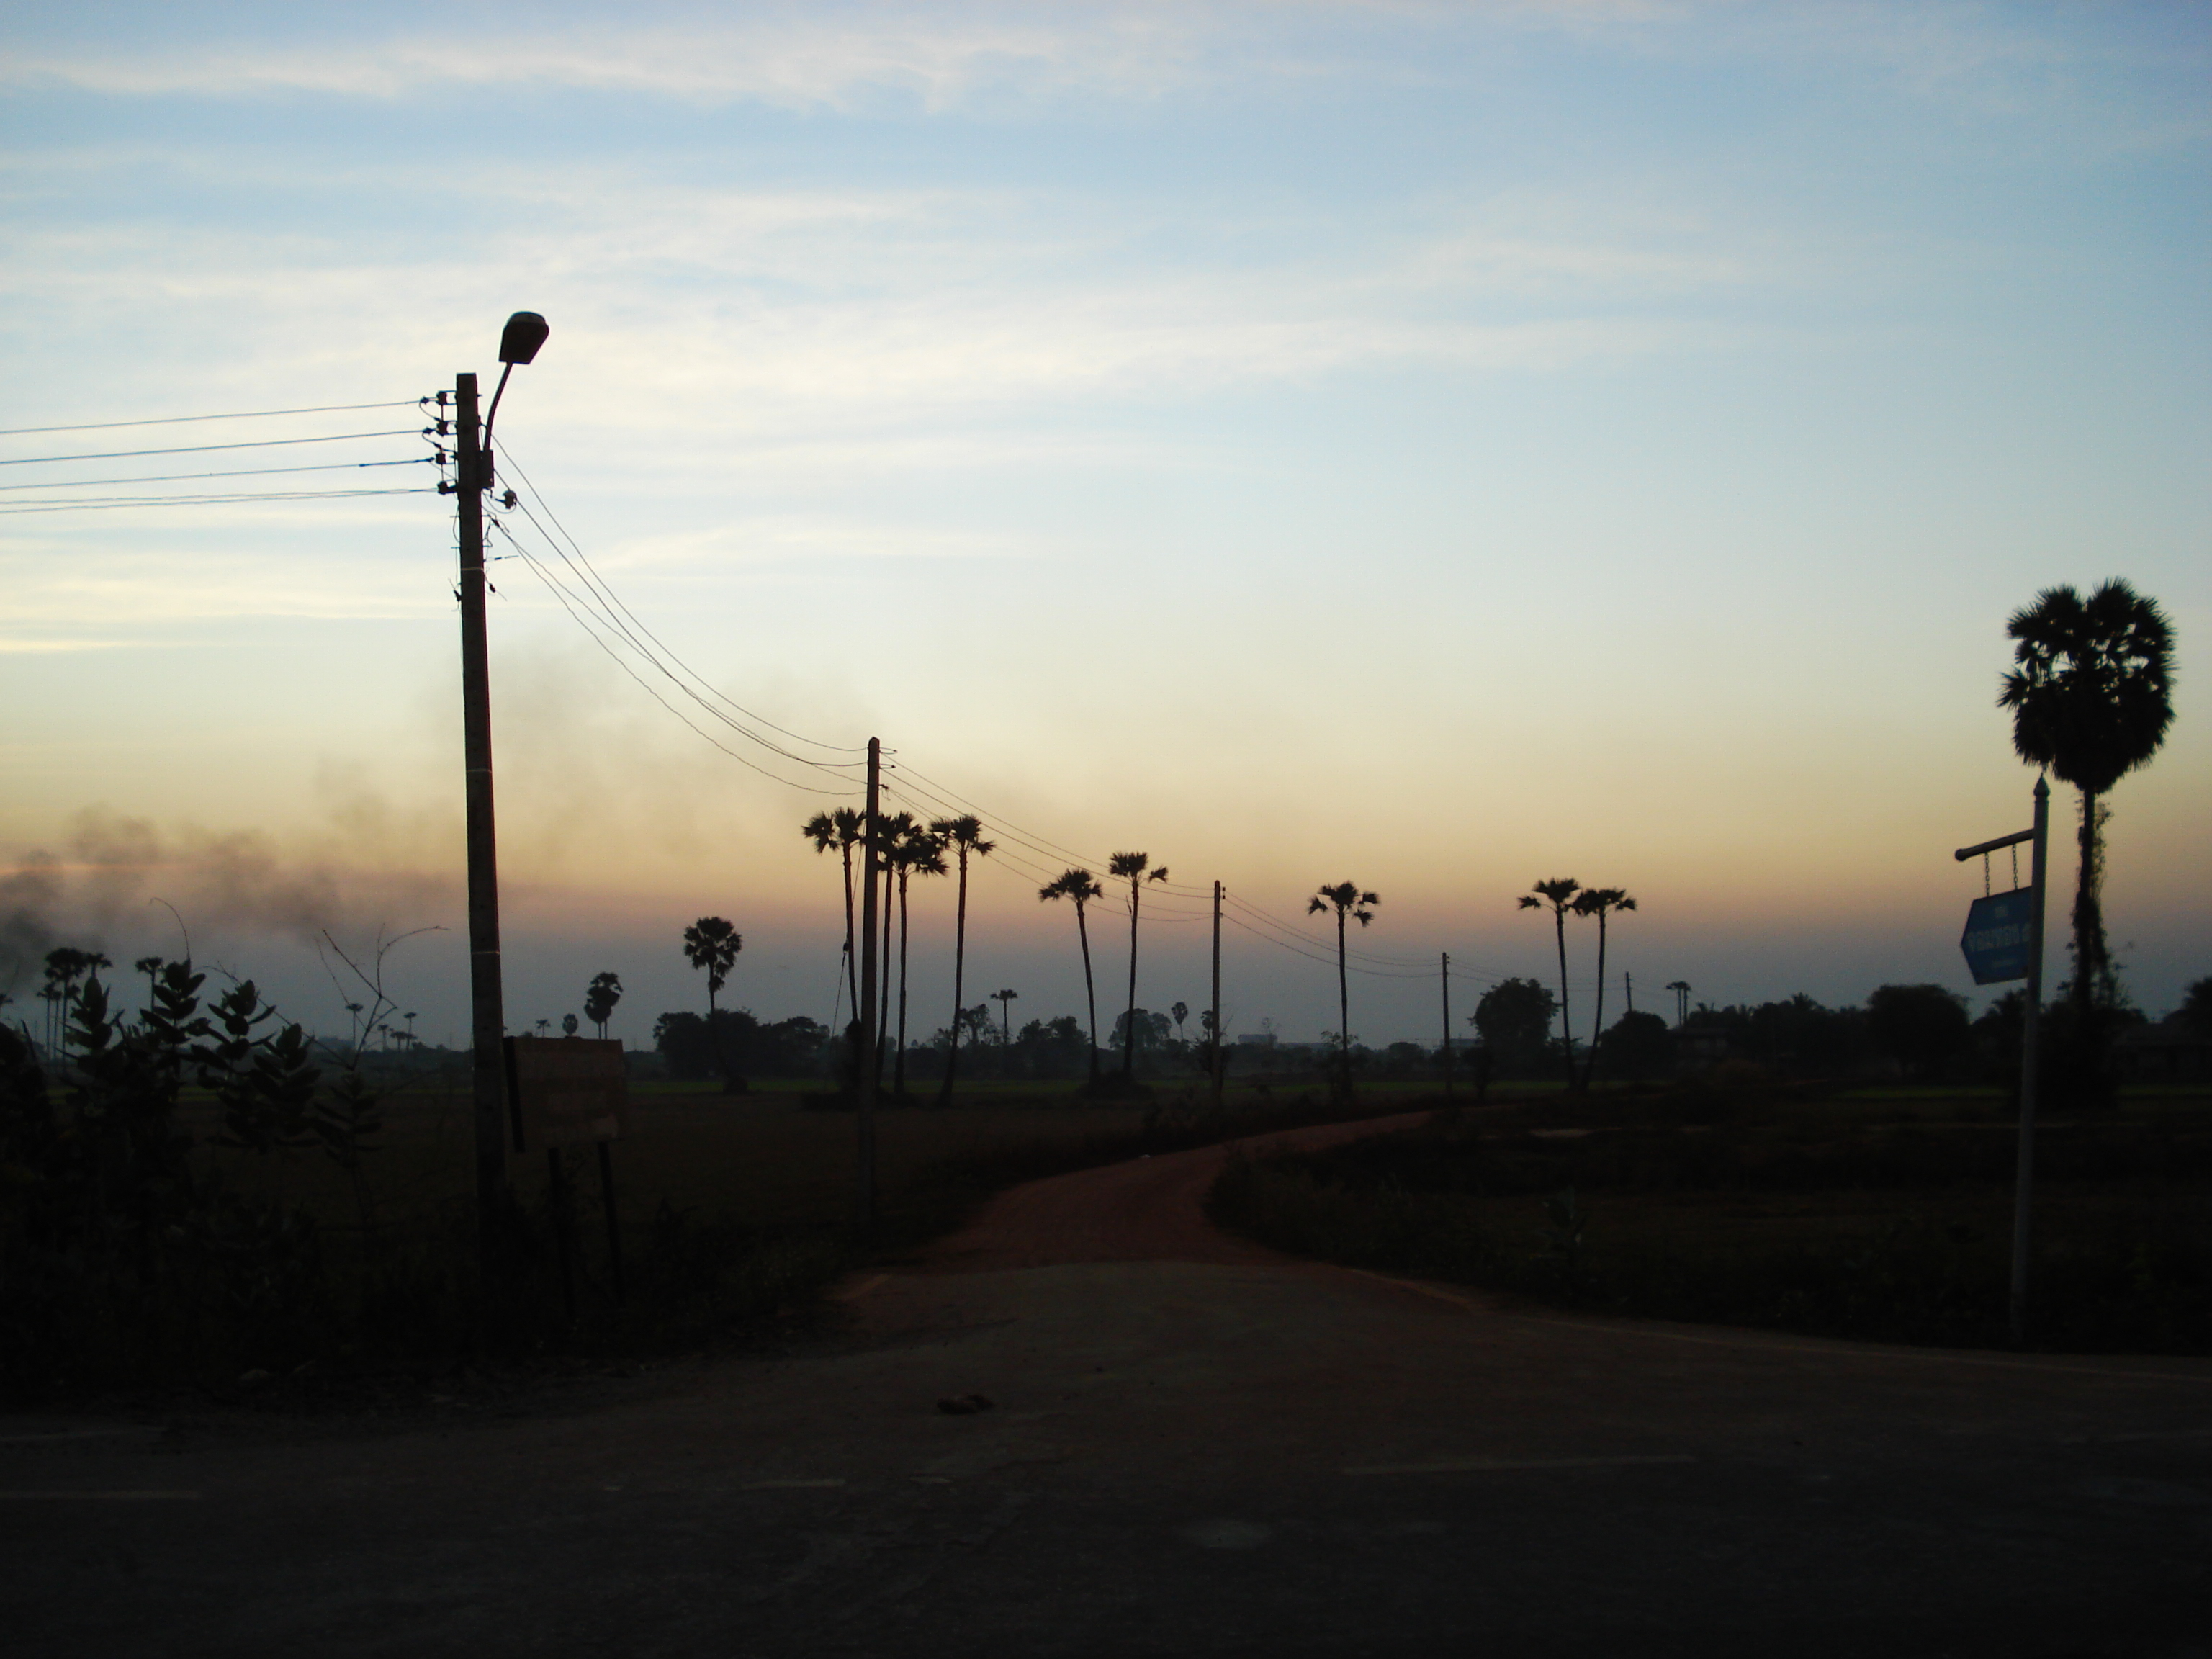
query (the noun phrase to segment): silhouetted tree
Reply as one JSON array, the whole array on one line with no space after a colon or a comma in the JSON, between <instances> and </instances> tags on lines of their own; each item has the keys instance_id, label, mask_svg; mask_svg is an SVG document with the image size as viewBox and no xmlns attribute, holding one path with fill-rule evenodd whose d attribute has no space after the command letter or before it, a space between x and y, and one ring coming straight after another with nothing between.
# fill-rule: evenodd
<instances>
[{"instance_id":1,"label":"silhouetted tree","mask_svg":"<svg viewBox=\"0 0 2212 1659\"><path fill-rule=\"evenodd\" d=\"M149 1009L152 1009L156 986L156 978L164 964L164 959L157 955L150 955L137 960L134 964L136 971L146 975L149 980Z\"/></svg>"},{"instance_id":2,"label":"silhouetted tree","mask_svg":"<svg viewBox=\"0 0 2212 1659\"><path fill-rule=\"evenodd\" d=\"M2197 980L2186 988L2183 1000L2173 1017L2185 1030L2212 1035L2212 976Z\"/></svg>"},{"instance_id":3,"label":"silhouetted tree","mask_svg":"<svg viewBox=\"0 0 2212 1659\"><path fill-rule=\"evenodd\" d=\"M1575 1088L1577 1075L1573 1055L1566 963L1564 943L1564 921L1576 894L1581 890L1581 884L1575 878L1552 878L1536 883L1532 892L1518 898L1518 908L1540 909L1548 903L1554 915L1560 980L1559 1009L1562 1024L1562 1048L1569 1089Z\"/></svg>"},{"instance_id":4,"label":"silhouetted tree","mask_svg":"<svg viewBox=\"0 0 2212 1659\"><path fill-rule=\"evenodd\" d=\"M1323 884L1309 901L1308 914L1334 914L1337 934L1339 966L1340 1027L1338 1034L1340 1048L1339 1088L1348 1092L1351 1082L1351 1036L1348 1016L1347 919L1357 920L1364 928L1373 921L1372 907L1380 903L1378 894L1361 890L1356 883L1347 881L1332 885Z\"/></svg>"},{"instance_id":5,"label":"silhouetted tree","mask_svg":"<svg viewBox=\"0 0 2212 1659\"><path fill-rule=\"evenodd\" d=\"M1011 1048L1013 1041L1010 1017L1010 1006L1012 1000L1018 1000L1018 993L1012 988L1003 988L990 994L991 1000L998 1001L1001 1006L1006 1045Z\"/></svg>"},{"instance_id":6,"label":"silhouetted tree","mask_svg":"<svg viewBox=\"0 0 2212 1659\"><path fill-rule=\"evenodd\" d=\"M1940 1076L1945 1064L1968 1040L1971 1025L1963 1000L1935 984L1881 985L1870 993L1866 1002L1866 1029L1876 1048L1898 1062L1906 1075L1932 1079Z\"/></svg>"},{"instance_id":7,"label":"silhouetted tree","mask_svg":"<svg viewBox=\"0 0 2212 1659\"><path fill-rule=\"evenodd\" d=\"M876 830L877 860L881 878L879 902L882 918L882 937L879 948L878 1026L875 1045L880 1088L882 1067L889 1054L893 1004L892 988L895 960L892 950L893 928L897 911L896 898L897 872L902 848L910 838L926 833L909 812L878 816Z\"/></svg>"},{"instance_id":8,"label":"silhouetted tree","mask_svg":"<svg viewBox=\"0 0 2212 1659\"><path fill-rule=\"evenodd\" d=\"M2008 620L2016 666L2004 676L1998 704L2013 710L2014 749L2025 762L2048 768L2080 792L2079 873L2073 918L2075 1023L2092 1071L2104 1070L2103 1026L2098 1011L2119 1002L2106 945L2100 905L2104 827L2110 815L2101 800L2126 773L2147 763L2160 746L2173 718L2171 701L2172 629L2160 606L2118 579L2099 586L2085 602L2070 586L2048 588Z\"/></svg>"},{"instance_id":9,"label":"silhouetted tree","mask_svg":"<svg viewBox=\"0 0 2212 1659\"><path fill-rule=\"evenodd\" d=\"M724 986L743 946L742 938L727 920L716 916L704 916L684 931L684 954L691 965L707 974L709 1036L725 1079L725 1093L744 1093L745 1083L729 1065L721 1049L720 1028L715 1018L715 996Z\"/></svg>"},{"instance_id":10,"label":"silhouetted tree","mask_svg":"<svg viewBox=\"0 0 2212 1659\"><path fill-rule=\"evenodd\" d=\"M1677 1025L1686 1023L1687 1015L1687 999L1692 988L1686 981L1678 980L1668 983L1664 988L1677 997Z\"/></svg>"},{"instance_id":11,"label":"silhouetted tree","mask_svg":"<svg viewBox=\"0 0 2212 1659\"><path fill-rule=\"evenodd\" d=\"M576 1015L573 1012L563 1014L561 1024L564 1036L572 1038L575 1036L579 1028L579 1021Z\"/></svg>"},{"instance_id":12,"label":"silhouetted tree","mask_svg":"<svg viewBox=\"0 0 2212 1659\"><path fill-rule=\"evenodd\" d=\"M897 1042L894 1063L893 1097L903 1098L906 1066L909 933L908 901L909 879L915 876L942 876L949 870L942 854L942 841L937 835L917 825L901 836L894 850L899 921Z\"/></svg>"},{"instance_id":13,"label":"silhouetted tree","mask_svg":"<svg viewBox=\"0 0 2212 1659\"><path fill-rule=\"evenodd\" d=\"M1483 993L1468 1023L1476 1028L1494 1072L1509 1076L1531 1076L1542 1070L1551 1020L1558 1004L1549 990L1534 978L1508 978Z\"/></svg>"},{"instance_id":14,"label":"silhouetted tree","mask_svg":"<svg viewBox=\"0 0 2212 1659\"><path fill-rule=\"evenodd\" d=\"M1095 1084L1098 1077L1098 1045L1095 994L1091 959L1088 951L1085 913L1087 903L1103 895L1103 888L1088 869L1072 867L1038 890L1041 902L1065 898L1073 902L1077 918L1085 972L1089 1016L1090 1050L1088 1067L1089 1080Z\"/></svg>"},{"instance_id":15,"label":"silhouetted tree","mask_svg":"<svg viewBox=\"0 0 2212 1659\"><path fill-rule=\"evenodd\" d=\"M1129 881L1128 907L1131 932L1127 1011L1133 1016L1135 1009L1139 912L1142 884L1146 880L1165 881L1169 872L1165 866L1149 871L1149 857L1146 852L1124 852L1113 854L1109 860L1109 875ZM1133 1077L1135 1025L1133 1018L1127 1022L1127 1033L1123 1043L1122 1078L1127 1080Z\"/></svg>"},{"instance_id":16,"label":"silhouetted tree","mask_svg":"<svg viewBox=\"0 0 2212 1659\"><path fill-rule=\"evenodd\" d=\"M1632 1011L1622 1015L1606 1035L1604 1065L1608 1076L1638 1083L1666 1073L1672 1063L1673 1040L1665 1019L1656 1014Z\"/></svg>"},{"instance_id":17,"label":"silhouetted tree","mask_svg":"<svg viewBox=\"0 0 2212 1659\"><path fill-rule=\"evenodd\" d=\"M608 1023L623 994L623 988L617 975L611 971L602 971L593 976L588 986L584 1003L585 1016L595 1024L603 1041L606 1037Z\"/></svg>"},{"instance_id":18,"label":"silhouetted tree","mask_svg":"<svg viewBox=\"0 0 2212 1659\"><path fill-rule=\"evenodd\" d=\"M971 814L935 820L929 828L942 846L953 849L957 860L957 895L956 916L955 1012L950 1030L951 1038L939 1097L940 1105L950 1105L959 1057L959 1039L963 1022L963 1004L964 977L964 925L970 856L985 858L996 850L996 843L983 838L981 821Z\"/></svg>"},{"instance_id":19,"label":"silhouetted tree","mask_svg":"<svg viewBox=\"0 0 2212 1659\"><path fill-rule=\"evenodd\" d=\"M848 989L853 1008L857 1012L860 1001L857 981L856 933L853 854L864 840L865 822L861 812L847 807L816 813L801 826L801 834L813 844L819 854L835 847L842 855L846 927L845 949Z\"/></svg>"},{"instance_id":20,"label":"silhouetted tree","mask_svg":"<svg viewBox=\"0 0 2212 1659\"><path fill-rule=\"evenodd\" d=\"M1189 1010L1187 1003L1178 1000L1170 1006L1170 1012L1176 1024L1178 1042L1185 1041L1183 1029Z\"/></svg>"},{"instance_id":21,"label":"silhouetted tree","mask_svg":"<svg viewBox=\"0 0 2212 1659\"><path fill-rule=\"evenodd\" d=\"M1637 900L1620 888L1587 888L1576 896L1571 908L1578 916L1596 918L1599 928L1597 984L1593 1016L1593 1040L1583 1073L1583 1085L1586 1089L1595 1078L1599 1048L1603 1036L1602 1018L1607 918L1611 912L1636 910Z\"/></svg>"}]
</instances>

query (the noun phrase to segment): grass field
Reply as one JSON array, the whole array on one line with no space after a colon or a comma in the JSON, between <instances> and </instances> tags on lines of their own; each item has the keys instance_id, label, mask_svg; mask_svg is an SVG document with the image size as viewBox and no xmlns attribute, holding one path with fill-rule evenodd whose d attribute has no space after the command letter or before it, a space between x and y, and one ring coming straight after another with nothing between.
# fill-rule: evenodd
<instances>
[{"instance_id":1,"label":"grass field","mask_svg":"<svg viewBox=\"0 0 2212 1659\"><path fill-rule=\"evenodd\" d=\"M1443 1124L1319 1153L1261 1158L1232 1167L1213 1195L1218 1219L1277 1247L1362 1267L1498 1288L1562 1305L1873 1340L1995 1346L2006 1340L2016 1133L1994 1091L1737 1091L1732 1099L1688 1090L1516 1102ZM2049 1120L2038 1139L2031 1284L2033 1346L2073 1350L2212 1352L2212 1097L2184 1090L2131 1091L2109 1117Z\"/></svg>"}]
</instances>

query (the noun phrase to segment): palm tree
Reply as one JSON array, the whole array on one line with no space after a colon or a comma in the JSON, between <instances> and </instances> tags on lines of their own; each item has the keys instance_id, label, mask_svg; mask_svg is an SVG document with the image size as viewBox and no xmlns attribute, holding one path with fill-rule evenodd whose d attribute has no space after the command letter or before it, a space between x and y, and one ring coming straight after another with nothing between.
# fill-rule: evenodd
<instances>
[{"instance_id":1,"label":"palm tree","mask_svg":"<svg viewBox=\"0 0 2212 1659\"><path fill-rule=\"evenodd\" d=\"M2081 793L2080 867L2073 917L2075 968L2072 995L2085 1027L2094 1003L2112 1001L2113 988L2101 918L2104 827L2110 815L2100 801L2126 773L2147 763L2161 744L2173 717L2170 694L2172 643L2171 624L2156 602L2136 594L2124 580L2105 581L2085 601L2069 586L2049 587L2008 620L2008 635L2015 641L2014 669L2004 676L1998 705L2014 710L2014 746L2023 761L2051 769Z\"/></svg>"},{"instance_id":2,"label":"palm tree","mask_svg":"<svg viewBox=\"0 0 2212 1659\"><path fill-rule=\"evenodd\" d=\"M1164 881L1170 874L1165 866L1149 872L1149 855L1142 851L1114 854L1109 860L1109 875L1129 881L1128 907L1131 928L1127 1012L1124 1023L1124 1053L1121 1074L1124 1083L1133 1079L1136 1020L1137 935L1141 886L1145 880Z\"/></svg>"},{"instance_id":3,"label":"palm tree","mask_svg":"<svg viewBox=\"0 0 2212 1659\"><path fill-rule=\"evenodd\" d=\"M1577 1076L1571 1052L1571 1027L1568 1007L1568 990L1564 939L1564 920L1574 896L1582 888L1575 878L1553 878L1534 883L1533 892L1519 897L1518 907L1523 908L1540 908L1548 902L1554 915L1558 942L1561 992L1562 1041L1570 1091L1574 1089Z\"/></svg>"},{"instance_id":4,"label":"palm tree","mask_svg":"<svg viewBox=\"0 0 2212 1659\"><path fill-rule=\"evenodd\" d=\"M1349 1091L1351 1070L1348 1000L1346 918L1356 919L1364 928L1374 920L1370 907L1380 903L1378 894L1360 890L1356 883L1347 881L1332 885L1323 884L1309 901L1308 914L1325 914L1334 910L1337 932L1340 975L1340 1088Z\"/></svg>"},{"instance_id":5,"label":"palm tree","mask_svg":"<svg viewBox=\"0 0 2212 1659\"><path fill-rule=\"evenodd\" d=\"M684 954L691 965L706 972L709 1009L708 1032L713 1050L725 1077L725 1093L744 1092L744 1081L731 1070L721 1045L715 997L726 983L743 946L742 938L727 920L716 916L704 916L684 931Z\"/></svg>"},{"instance_id":6,"label":"palm tree","mask_svg":"<svg viewBox=\"0 0 2212 1659\"><path fill-rule=\"evenodd\" d=\"M597 1026L601 1041L606 1039L606 1027L623 995L623 988L617 975L611 971L602 971L593 976L589 984L584 1003L584 1014Z\"/></svg>"},{"instance_id":7,"label":"palm tree","mask_svg":"<svg viewBox=\"0 0 2212 1659\"><path fill-rule=\"evenodd\" d=\"M1577 896L1571 908L1578 916L1595 918L1599 925L1598 978L1590 1053L1584 1069L1583 1087L1586 1090L1593 1084L1598 1048L1602 1035L1602 1010L1607 915L1618 911L1633 911L1638 908L1636 899L1620 888L1589 888Z\"/></svg>"},{"instance_id":8,"label":"palm tree","mask_svg":"<svg viewBox=\"0 0 2212 1659\"><path fill-rule=\"evenodd\" d=\"M1686 1024L1687 1009L1687 998L1692 988L1687 982L1678 980L1668 983L1664 988L1676 996L1678 1014L1677 1027Z\"/></svg>"},{"instance_id":9,"label":"palm tree","mask_svg":"<svg viewBox=\"0 0 2212 1659\"><path fill-rule=\"evenodd\" d=\"M875 1049L880 1089L882 1066L888 1055L890 1028L893 957L891 948L893 927L896 909L894 900L896 868L902 846L908 837L923 832L921 826L909 812L902 811L895 815L878 815L876 830L877 858L881 889L879 898L883 929L878 957L880 982L878 987L878 1024Z\"/></svg>"},{"instance_id":10,"label":"palm tree","mask_svg":"<svg viewBox=\"0 0 2212 1659\"><path fill-rule=\"evenodd\" d=\"M955 1083L963 1020L963 992L964 971L964 928L969 857L986 857L996 850L996 842L982 839L982 824L973 814L933 820L929 830L941 842L957 850L958 885L956 920L955 1014L951 1027L951 1042L938 1102L942 1107L950 1105Z\"/></svg>"},{"instance_id":11,"label":"palm tree","mask_svg":"<svg viewBox=\"0 0 2212 1659\"><path fill-rule=\"evenodd\" d=\"M149 977L149 997L148 1012L150 1016L155 1002L156 977L165 963L163 958L157 955L150 955L136 960L134 963L135 969Z\"/></svg>"},{"instance_id":12,"label":"palm tree","mask_svg":"<svg viewBox=\"0 0 2212 1659\"><path fill-rule=\"evenodd\" d=\"M1098 1080L1098 1051L1097 1012L1091 965L1088 951L1085 908L1090 902L1103 896L1103 888L1089 870L1073 866L1038 890L1041 902L1065 898L1073 901L1077 918L1085 971L1090 1024L1089 1082L1095 1085Z\"/></svg>"},{"instance_id":13,"label":"palm tree","mask_svg":"<svg viewBox=\"0 0 2212 1659\"><path fill-rule=\"evenodd\" d=\"M1179 1000L1171 1006L1170 1012L1176 1024L1178 1043L1184 1042L1184 1026L1189 1010L1187 1003Z\"/></svg>"},{"instance_id":14,"label":"palm tree","mask_svg":"<svg viewBox=\"0 0 2212 1659\"><path fill-rule=\"evenodd\" d=\"M846 924L845 949L848 994L856 1012L859 1005L853 854L864 838L865 826L861 813L854 809L841 808L830 812L817 812L800 827L802 835L813 843L818 854L835 847L842 854Z\"/></svg>"},{"instance_id":15,"label":"palm tree","mask_svg":"<svg viewBox=\"0 0 2212 1659\"><path fill-rule=\"evenodd\" d=\"M899 921L897 1046L894 1060L893 1097L904 1098L904 1068L907 1042L908 938L908 884L911 876L942 876L949 870L943 855L943 842L939 836L917 825L898 842L896 856Z\"/></svg>"},{"instance_id":16,"label":"palm tree","mask_svg":"<svg viewBox=\"0 0 2212 1659\"><path fill-rule=\"evenodd\" d=\"M1006 1043L1010 1049L1012 1046L1010 1004L1012 1000L1018 1000L1018 993L1012 988L1004 988L991 994L991 999L999 1001L1001 1006Z\"/></svg>"}]
</instances>

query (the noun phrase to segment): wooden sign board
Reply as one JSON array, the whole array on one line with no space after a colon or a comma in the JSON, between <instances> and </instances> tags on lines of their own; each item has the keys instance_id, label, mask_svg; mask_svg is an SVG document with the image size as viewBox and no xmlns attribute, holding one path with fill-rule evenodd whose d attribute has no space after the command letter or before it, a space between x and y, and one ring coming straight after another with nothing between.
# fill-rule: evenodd
<instances>
[{"instance_id":1,"label":"wooden sign board","mask_svg":"<svg viewBox=\"0 0 2212 1659\"><path fill-rule=\"evenodd\" d=\"M625 1127L627 1109L626 1070L620 1041L520 1036L505 1039L508 1099L516 1152L619 1139Z\"/></svg>"}]
</instances>

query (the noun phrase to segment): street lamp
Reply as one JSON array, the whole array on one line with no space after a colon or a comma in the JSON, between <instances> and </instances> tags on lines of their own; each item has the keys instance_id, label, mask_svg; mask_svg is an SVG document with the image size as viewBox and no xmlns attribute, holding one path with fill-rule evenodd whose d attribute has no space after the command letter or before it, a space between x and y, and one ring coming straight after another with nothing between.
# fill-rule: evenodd
<instances>
[{"instance_id":1,"label":"street lamp","mask_svg":"<svg viewBox=\"0 0 2212 1659\"><path fill-rule=\"evenodd\" d=\"M491 427L513 366L532 362L550 331L544 317L521 311L510 316L502 334L499 357L504 365L489 416L478 433L477 375L468 372L456 378L457 496L462 634L468 909L471 960L472 1098L481 1261L488 1294L497 1274L501 1224L507 1196L503 993L501 958L485 601L483 495L494 482L489 447Z\"/></svg>"}]
</instances>

